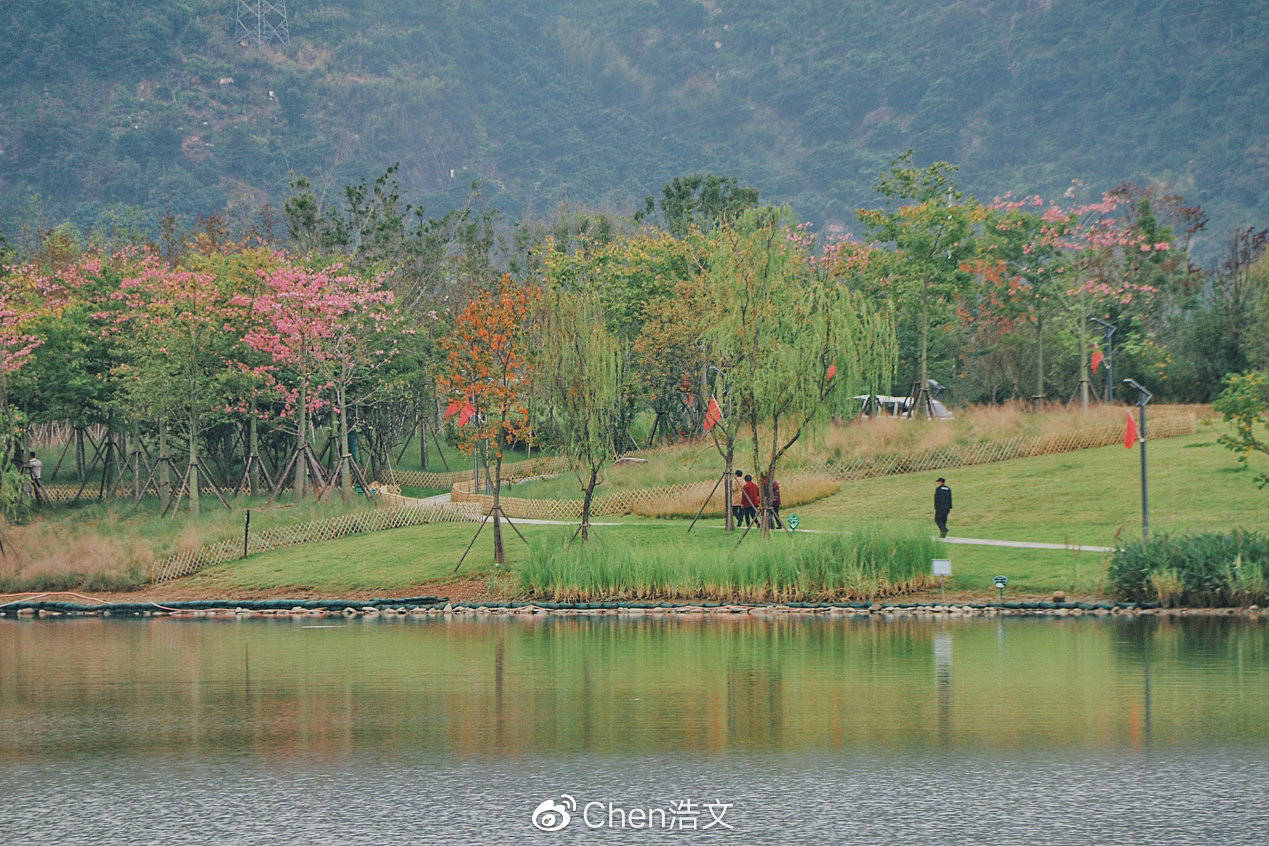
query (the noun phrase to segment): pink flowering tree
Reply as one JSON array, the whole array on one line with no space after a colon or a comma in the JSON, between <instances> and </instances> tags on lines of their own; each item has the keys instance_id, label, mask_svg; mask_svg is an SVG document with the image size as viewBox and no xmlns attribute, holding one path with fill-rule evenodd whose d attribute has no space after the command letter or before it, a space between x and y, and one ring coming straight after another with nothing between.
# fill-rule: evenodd
<instances>
[{"instance_id":1,"label":"pink flowering tree","mask_svg":"<svg viewBox=\"0 0 1269 846\"><path fill-rule=\"evenodd\" d=\"M1142 257L1166 252L1172 248L1168 240L1153 240L1152 234L1115 214L1123 200L1107 193L1099 202L1077 207L1067 212L1070 223L1062 245L1070 251L1074 272L1059 301L1079 344L1081 408L1087 409L1089 394L1090 362L1093 349L1089 318L1107 314L1109 309L1121 310L1147 302L1158 293L1159 288L1132 271Z\"/></svg>"},{"instance_id":2,"label":"pink flowering tree","mask_svg":"<svg viewBox=\"0 0 1269 846\"><path fill-rule=\"evenodd\" d=\"M7 520L15 519L20 511L22 486L21 477L13 463L3 459L22 447L19 441L20 420L9 404L8 389L10 379L31 361L32 355L42 341L28 330L34 316L33 302L22 295L26 293L9 279L0 277L0 451L0 460L5 463L0 475L0 511Z\"/></svg>"},{"instance_id":3,"label":"pink flowering tree","mask_svg":"<svg viewBox=\"0 0 1269 846\"><path fill-rule=\"evenodd\" d=\"M1054 319L1063 322L1078 346L1081 403L1088 406L1089 363L1093 351L1089 318L1107 315L1110 309L1124 310L1152 297L1158 289L1134 270L1142 256L1166 252L1171 246L1166 240L1158 240L1120 215L1121 197L1106 193L1099 202L1064 207L1039 197L997 198L990 207L991 216L984 228L983 247L971 265L981 282L973 308L963 315L969 323L994 322L1007 329L1019 322L1034 326L1037 369L1035 395L1045 395L1045 329Z\"/></svg>"},{"instance_id":4,"label":"pink flowering tree","mask_svg":"<svg viewBox=\"0 0 1269 846\"><path fill-rule=\"evenodd\" d=\"M117 319L126 306L113 296L123 278L136 271L142 253L134 248L108 254L64 244L51 234L48 247L26 264L14 269L3 285L8 293L20 291L34 307L27 331L40 339L16 382L36 420L69 422L75 429L75 461L80 479L84 479L89 464L85 446L85 428L94 424L104 424L109 442L124 437L116 424L121 385L116 368L125 359L124 330ZM102 443L97 454L104 459L103 474L110 477L120 473L119 458L124 450Z\"/></svg>"},{"instance_id":5,"label":"pink flowering tree","mask_svg":"<svg viewBox=\"0 0 1269 846\"><path fill-rule=\"evenodd\" d=\"M165 438L169 422L183 428L189 444L185 484L191 513L198 513L200 505L200 435L209 416L223 406L223 382L234 343L229 298L214 275L170 267L156 256L147 256L136 273L122 279L114 296L126 306L117 319L126 330L127 361L118 368L133 414L138 413L159 421L161 438ZM160 443L160 455L166 455L166 443Z\"/></svg>"},{"instance_id":6,"label":"pink flowering tree","mask_svg":"<svg viewBox=\"0 0 1269 846\"><path fill-rule=\"evenodd\" d=\"M242 339L249 348L265 354L267 361L255 369L278 392L284 404L284 414L294 415L296 435L294 490L297 498L304 496L305 480L310 470L307 426L308 416L329 405L339 419L340 477L346 497L352 491L349 449L349 389L360 375L391 355L394 345L390 328L396 325L391 311L392 295L376 280L344 272L339 264L315 271L289 263L261 274L263 285L254 298L241 294L232 301L237 306L249 306L255 320Z\"/></svg>"}]
</instances>

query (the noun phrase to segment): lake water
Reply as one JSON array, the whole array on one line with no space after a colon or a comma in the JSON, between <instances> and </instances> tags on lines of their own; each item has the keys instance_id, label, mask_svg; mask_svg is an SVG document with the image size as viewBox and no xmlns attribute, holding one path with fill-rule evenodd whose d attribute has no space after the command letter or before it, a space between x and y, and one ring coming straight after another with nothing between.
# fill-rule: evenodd
<instances>
[{"instance_id":1,"label":"lake water","mask_svg":"<svg viewBox=\"0 0 1269 846\"><path fill-rule=\"evenodd\" d=\"M1265 842L1269 813L1269 626L1234 619L766 620L752 618L697 621L570 618L499 620L0 621L0 843L215 842L590 843L705 840L730 843L863 842Z\"/></svg>"}]
</instances>

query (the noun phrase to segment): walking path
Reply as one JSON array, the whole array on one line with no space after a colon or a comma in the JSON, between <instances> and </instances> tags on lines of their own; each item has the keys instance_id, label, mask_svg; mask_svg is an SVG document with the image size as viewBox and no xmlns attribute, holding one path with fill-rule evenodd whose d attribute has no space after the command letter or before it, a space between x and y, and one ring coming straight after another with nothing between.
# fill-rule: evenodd
<instances>
[{"instance_id":1,"label":"walking path","mask_svg":"<svg viewBox=\"0 0 1269 846\"><path fill-rule=\"evenodd\" d=\"M1105 553L1113 551L1113 547L1061 543L1017 541L993 539L952 537L942 538L945 543L963 545L975 545L1021 549L1064 550L1076 552L1088 552ZM577 521L524 518L512 518L509 522L528 525L561 526L577 526ZM421 499L417 501L438 504L450 503L450 493L445 493ZM615 526L654 525L649 524L591 521L591 526ZM848 531L813 529L798 529L804 533L849 533ZM724 528L715 524L710 524L709 528Z\"/></svg>"}]
</instances>

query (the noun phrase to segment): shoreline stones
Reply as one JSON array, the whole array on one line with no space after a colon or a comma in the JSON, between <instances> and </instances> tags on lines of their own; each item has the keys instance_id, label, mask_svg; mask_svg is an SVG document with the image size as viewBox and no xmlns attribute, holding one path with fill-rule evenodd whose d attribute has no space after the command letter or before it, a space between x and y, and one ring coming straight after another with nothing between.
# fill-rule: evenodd
<instances>
[{"instance_id":1,"label":"shoreline stones","mask_svg":"<svg viewBox=\"0 0 1269 846\"><path fill-rule=\"evenodd\" d=\"M650 617L685 620L754 618L819 617L885 620L919 618L928 620L1007 616L1052 617L1140 617L1173 619L1183 617L1241 617L1253 622L1263 619L1258 605L1236 608L1160 608L1157 603L1065 602L1021 601L997 602L845 602L823 603L801 602L743 604L699 601L679 603L642 601L558 602L539 601L465 602L430 596L364 600L195 600L163 603L143 602L88 605L50 601L18 602L0 606L0 619L36 619L48 617L133 617L299 619L336 617L393 621L413 618L578 617L614 616L627 619Z\"/></svg>"}]
</instances>

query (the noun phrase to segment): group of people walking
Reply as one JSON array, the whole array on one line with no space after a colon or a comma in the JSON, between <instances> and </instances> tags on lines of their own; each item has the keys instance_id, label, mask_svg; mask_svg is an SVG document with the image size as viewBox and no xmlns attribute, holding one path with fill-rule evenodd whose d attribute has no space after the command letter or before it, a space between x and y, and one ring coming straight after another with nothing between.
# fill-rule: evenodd
<instances>
[{"instance_id":1,"label":"group of people walking","mask_svg":"<svg viewBox=\"0 0 1269 846\"><path fill-rule=\"evenodd\" d=\"M760 475L760 480L756 483L751 475L744 474L742 470L735 470L731 485L732 516L737 526L760 526L759 510L763 508L765 502L772 519L771 527L783 529L784 525L780 517L781 496L779 484L764 473ZM948 531L947 522L952 506L952 492L945 479L941 477L936 480L934 499L935 522L941 537L947 537Z\"/></svg>"},{"instance_id":2,"label":"group of people walking","mask_svg":"<svg viewBox=\"0 0 1269 846\"><path fill-rule=\"evenodd\" d=\"M781 501L779 484L773 479L769 479L765 473L761 474L759 482L754 481L752 475L744 474L742 470L735 470L732 482L732 514L737 526L743 525L748 526L760 525L759 509L763 507L764 499L772 518L772 527L784 529L779 513Z\"/></svg>"}]
</instances>

